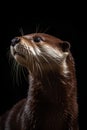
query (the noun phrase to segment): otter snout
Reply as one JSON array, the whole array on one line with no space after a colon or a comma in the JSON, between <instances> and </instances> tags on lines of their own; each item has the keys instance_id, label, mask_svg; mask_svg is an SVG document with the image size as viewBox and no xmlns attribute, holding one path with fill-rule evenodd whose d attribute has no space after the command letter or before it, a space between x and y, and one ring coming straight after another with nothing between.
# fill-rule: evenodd
<instances>
[{"instance_id":1,"label":"otter snout","mask_svg":"<svg viewBox=\"0 0 87 130\"><path fill-rule=\"evenodd\" d=\"M20 42L20 38L16 37L11 40L11 45L14 46L18 43Z\"/></svg>"}]
</instances>

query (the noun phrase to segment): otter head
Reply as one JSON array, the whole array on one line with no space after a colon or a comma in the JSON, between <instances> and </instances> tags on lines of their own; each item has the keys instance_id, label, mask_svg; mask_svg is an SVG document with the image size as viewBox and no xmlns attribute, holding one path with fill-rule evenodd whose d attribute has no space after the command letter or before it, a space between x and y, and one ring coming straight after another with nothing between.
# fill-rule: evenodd
<instances>
[{"instance_id":1,"label":"otter head","mask_svg":"<svg viewBox=\"0 0 87 130\"><path fill-rule=\"evenodd\" d=\"M68 72L68 68L66 60L69 54L70 44L68 42L64 41L61 40L53 36L47 34L41 33L33 33L35 34L30 34L18 37L16 37L11 41L11 45L10 50L11 48L11 53L16 61L27 68L31 73L35 73L40 72L40 73L49 71L57 71L57 68L60 73L66 73Z\"/></svg>"}]
</instances>

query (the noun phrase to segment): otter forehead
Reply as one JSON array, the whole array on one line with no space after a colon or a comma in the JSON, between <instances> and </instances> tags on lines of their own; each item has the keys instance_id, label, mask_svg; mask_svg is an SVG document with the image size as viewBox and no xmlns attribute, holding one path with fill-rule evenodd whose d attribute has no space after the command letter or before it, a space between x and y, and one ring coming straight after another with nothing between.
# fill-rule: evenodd
<instances>
[{"instance_id":1,"label":"otter forehead","mask_svg":"<svg viewBox=\"0 0 87 130\"><path fill-rule=\"evenodd\" d=\"M42 33L31 33L33 34L29 34L22 36L25 38L29 39L33 39L35 37L41 37L44 42L47 42L50 43L48 42L53 43L55 44L56 43L60 43L64 42L60 39L54 36L48 34Z\"/></svg>"}]
</instances>

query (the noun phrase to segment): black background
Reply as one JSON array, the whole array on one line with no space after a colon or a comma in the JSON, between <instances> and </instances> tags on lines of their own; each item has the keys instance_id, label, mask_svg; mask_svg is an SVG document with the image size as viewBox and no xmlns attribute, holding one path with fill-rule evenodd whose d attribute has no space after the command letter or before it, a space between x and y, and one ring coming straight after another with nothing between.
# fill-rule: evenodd
<instances>
[{"instance_id":1,"label":"black background","mask_svg":"<svg viewBox=\"0 0 87 130\"><path fill-rule=\"evenodd\" d=\"M86 27L86 19L83 15L77 12L74 16L68 9L69 13L68 14L63 12L64 13L59 14L59 10L61 13L61 10L57 9L58 7L54 10L51 8L47 8L46 10L45 6L46 2L43 6L43 8L39 6L33 7L33 5L29 4L28 9L22 7L21 8L19 4L17 9L16 3L14 8L11 6L9 6L9 12L7 7L4 14L3 10L1 15L0 34L0 66L0 114L2 114L7 110L9 109L17 102L22 98L23 98L27 95L27 91L28 87L26 82L23 76L22 75L22 80L23 86L22 83L19 87L15 82L14 84L12 79L15 77L11 74L11 70L12 66L13 65L9 64L9 60L8 53L10 45L10 42L13 37L21 35L20 29L22 28L25 35L26 34L36 32L36 28L38 28L38 32L44 32L53 35L62 39L70 42L71 44L71 51L75 60L76 68L77 83L78 93L79 114L79 121L80 129L84 129L86 125L85 123L86 121L86 97L87 99L86 90L86 73L87 68L86 53L86 32L87 34ZM37 10L38 7L38 12Z\"/></svg>"}]
</instances>

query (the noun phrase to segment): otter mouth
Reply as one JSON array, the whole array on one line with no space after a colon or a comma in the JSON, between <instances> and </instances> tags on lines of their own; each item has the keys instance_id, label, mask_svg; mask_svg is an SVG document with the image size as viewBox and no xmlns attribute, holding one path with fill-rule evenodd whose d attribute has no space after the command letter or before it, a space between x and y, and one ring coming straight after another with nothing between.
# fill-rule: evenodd
<instances>
[{"instance_id":1,"label":"otter mouth","mask_svg":"<svg viewBox=\"0 0 87 130\"><path fill-rule=\"evenodd\" d=\"M22 53L14 51L14 56L16 56L17 55L22 57L25 58L25 54L24 56Z\"/></svg>"},{"instance_id":2,"label":"otter mouth","mask_svg":"<svg viewBox=\"0 0 87 130\"><path fill-rule=\"evenodd\" d=\"M15 56L19 56L23 58L25 58L25 56L23 52L23 50L18 51L19 49L18 50L11 46L10 50L11 48L11 53L15 58Z\"/></svg>"}]
</instances>

